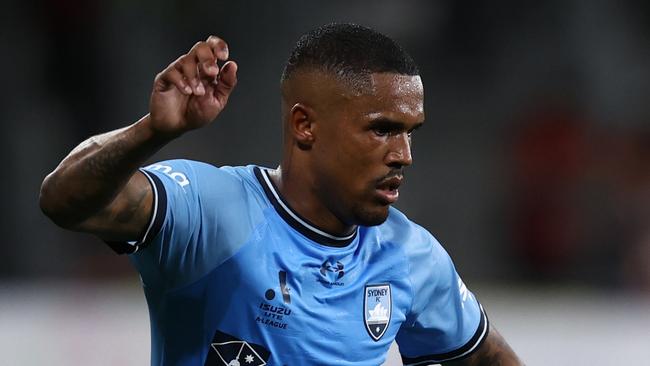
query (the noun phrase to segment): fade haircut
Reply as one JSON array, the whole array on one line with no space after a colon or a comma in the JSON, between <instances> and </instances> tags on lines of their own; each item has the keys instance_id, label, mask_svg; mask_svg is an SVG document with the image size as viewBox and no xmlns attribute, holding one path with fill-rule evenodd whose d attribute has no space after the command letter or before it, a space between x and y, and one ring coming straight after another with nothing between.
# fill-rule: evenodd
<instances>
[{"instance_id":1,"label":"fade haircut","mask_svg":"<svg viewBox=\"0 0 650 366\"><path fill-rule=\"evenodd\" d=\"M370 79L370 74L388 72L411 76L419 75L419 70L411 56L392 39L376 31L366 27L354 24L343 24L333 23L322 26L303 35L298 41L287 61L282 74L281 84L290 79L294 73L301 70L322 71L335 75L339 80L357 87L365 86Z\"/></svg>"}]
</instances>

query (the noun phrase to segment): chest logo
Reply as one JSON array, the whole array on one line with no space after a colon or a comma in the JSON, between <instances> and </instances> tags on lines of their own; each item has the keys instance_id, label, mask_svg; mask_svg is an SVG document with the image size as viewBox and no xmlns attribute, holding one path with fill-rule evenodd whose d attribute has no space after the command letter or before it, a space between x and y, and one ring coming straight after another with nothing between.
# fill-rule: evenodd
<instances>
[{"instance_id":1,"label":"chest logo","mask_svg":"<svg viewBox=\"0 0 650 366\"><path fill-rule=\"evenodd\" d=\"M335 286L342 286L345 284L341 280L345 274L345 268L343 264L339 261L325 260L322 264L319 271L321 276L317 280L328 287Z\"/></svg>"},{"instance_id":2,"label":"chest logo","mask_svg":"<svg viewBox=\"0 0 650 366\"><path fill-rule=\"evenodd\" d=\"M391 289L389 284L375 284L373 285L366 285L364 289L364 323L368 333L374 341L378 341L385 333L390 321L392 306L392 302Z\"/></svg>"}]
</instances>

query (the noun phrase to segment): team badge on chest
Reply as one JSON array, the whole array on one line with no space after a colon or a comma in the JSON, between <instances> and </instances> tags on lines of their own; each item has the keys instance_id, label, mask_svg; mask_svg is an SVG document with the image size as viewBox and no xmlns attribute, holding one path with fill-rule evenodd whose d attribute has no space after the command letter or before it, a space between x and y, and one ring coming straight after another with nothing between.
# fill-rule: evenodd
<instances>
[{"instance_id":1,"label":"team badge on chest","mask_svg":"<svg viewBox=\"0 0 650 366\"><path fill-rule=\"evenodd\" d=\"M376 284L372 285L366 285L364 289L364 321L366 329L373 340L378 341L385 333L390 321L392 305L391 289L389 284Z\"/></svg>"}]
</instances>

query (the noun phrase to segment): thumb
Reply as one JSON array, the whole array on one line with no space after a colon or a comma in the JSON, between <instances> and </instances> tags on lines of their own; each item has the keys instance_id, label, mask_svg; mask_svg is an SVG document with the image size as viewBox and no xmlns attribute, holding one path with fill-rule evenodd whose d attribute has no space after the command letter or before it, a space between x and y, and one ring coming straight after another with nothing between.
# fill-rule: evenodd
<instances>
[{"instance_id":1,"label":"thumb","mask_svg":"<svg viewBox=\"0 0 650 366\"><path fill-rule=\"evenodd\" d=\"M234 88L237 83L237 74L238 65L233 61L227 61L222 67L219 74L218 81L214 93L215 97L224 102L225 102Z\"/></svg>"}]
</instances>

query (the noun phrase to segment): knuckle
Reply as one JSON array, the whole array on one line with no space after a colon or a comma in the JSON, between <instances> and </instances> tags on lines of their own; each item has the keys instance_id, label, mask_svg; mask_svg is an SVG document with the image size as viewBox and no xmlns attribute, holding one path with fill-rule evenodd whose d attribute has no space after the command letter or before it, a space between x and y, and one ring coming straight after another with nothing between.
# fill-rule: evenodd
<instances>
[{"instance_id":1,"label":"knuckle","mask_svg":"<svg viewBox=\"0 0 650 366\"><path fill-rule=\"evenodd\" d=\"M171 68L167 68L156 75L155 79L158 80L172 80L177 71L175 69Z\"/></svg>"},{"instance_id":2,"label":"knuckle","mask_svg":"<svg viewBox=\"0 0 650 366\"><path fill-rule=\"evenodd\" d=\"M193 61L191 59L188 55L185 55L179 59L177 63L180 66L184 69L192 66Z\"/></svg>"},{"instance_id":3,"label":"knuckle","mask_svg":"<svg viewBox=\"0 0 650 366\"><path fill-rule=\"evenodd\" d=\"M175 80L179 78L181 74L177 71L179 70L172 69L165 73L165 75L166 77L171 80Z\"/></svg>"},{"instance_id":4,"label":"knuckle","mask_svg":"<svg viewBox=\"0 0 650 366\"><path fill-rule=\"evenodd\" d=\"M208 44L204 43L197 47L196 52L198 57L202 57L204 58L208 57L212 55L211 48Z\"/></svg>"},{"instance_id":5,"label":"knuckle","mask_svg":"<svg viewBox=\"0 0 650 366\"><path fill-rule=\"evenodd\" d=\"M186 64L187 62L187 60L185 56L181 56L175 63L175 65L182 66Z\"/></svg>"}]
</instances>

